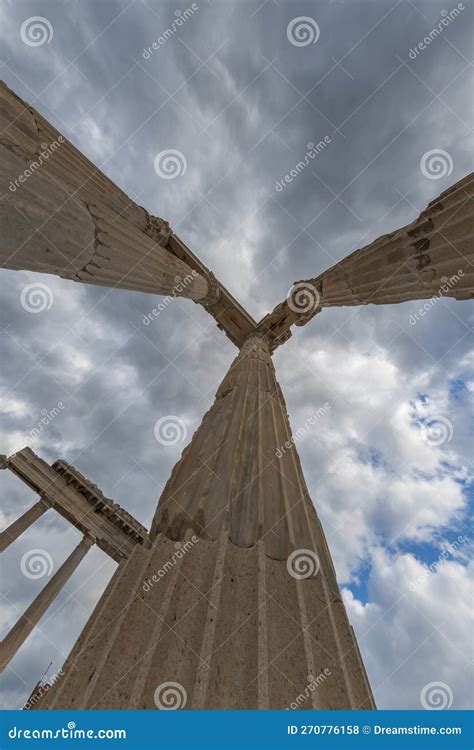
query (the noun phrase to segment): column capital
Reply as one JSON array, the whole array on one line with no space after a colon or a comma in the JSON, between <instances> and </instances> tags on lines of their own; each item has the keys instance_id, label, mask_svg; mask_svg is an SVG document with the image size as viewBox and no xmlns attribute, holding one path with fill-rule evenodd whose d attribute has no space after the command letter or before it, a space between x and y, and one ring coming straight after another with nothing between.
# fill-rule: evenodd
<instances>
[{"instance_id":1,"label":"column capital","mask_svg":"<svg viewBox=\"0 0 474 750\"><path fill-rule=\"evenodd\" d=\"M219 283L213 273L209 271L206 276L207 288L207 292L206 296L198 301L206 308L210 307L217 303L221 295L221 291Z\"/></svg>"},{"instance_id":2,"label":"column capital","mask_svg":"<svg viewBox=\"0 0 474 750\"><path fill-rule=\"evenodd\" d=\"M91 534L85 534L82 539L81 544L85 547L90 548L96 544L96 537Z\"/></svg>"},{"instance_id":3,"label":"column capital","mask_svg":"<svg viewBox=\"0 0 474 750\"><path fill-rule=\"evenodd\" d=\"M254 331L245 338L240 350L240 354L246 355L253 351L254 352L264 354L270 356L271 352L269 337L266 333L259 331Z\"/></svg>"}]
</instances>

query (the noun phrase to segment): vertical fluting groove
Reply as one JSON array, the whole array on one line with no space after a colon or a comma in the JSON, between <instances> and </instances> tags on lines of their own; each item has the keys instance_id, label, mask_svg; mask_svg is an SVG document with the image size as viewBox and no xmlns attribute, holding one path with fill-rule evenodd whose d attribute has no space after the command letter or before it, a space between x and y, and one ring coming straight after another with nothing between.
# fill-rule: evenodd
<instances>
[{"instance_id":1,"label":"vertical fluting groove","mask_svg":"<svg viewBox=\"0 0 474 750\"><path fill-rule=\"evenodd\" d=\"M355 707L355 700L351 683L351 678L348 673L339 636L334 614L331 589L335 589L339 598L340 594L337 585L335 572L321 525L314 510L314 515L323 546L314 539L314 524L310 523L308 515L309 510L306 506L307 489L304 480L295 447L293 446L290 451L295 476L298 483L308 530L311 538L313 551L322 557L324 564L318 574L321 578L337 652L338 659L343 673L348 697L352 707ZM344 607L341 599L344 619L348 619ZM329 591L326 579L327 574L331 580ZM303 616L307 613L304 605L302 610ZM284 409L284 402L282 398L281 408ZM347 629L352 628L347 620ZM297 583L304 583L304 581L297 581ZM297 593L300 595L300 588Z\"/></svg>"},{"instance_id":2,"label":"vertical fluting groove","mask_svg":"<svg viewBox=\"0 0 474 750\"><path fill-rule=\"evenodd\" d=\"M159 614L156 614L157 620L152 630L150 639L152 644L148 651L141 659L134 673L129 706L130 709L139 708L140 704L143 700L143 696L147 682L146 678L150 670L152 664L155 658L165 620L180 571L180 564L176 564L171 572L167 574L167 586L163 597L161 603ZM193 532L185 534L185 539L189 539Z\"/></svg>"},{"instance_id":3,"label":"vertical fluting groove","mask_svg":"<svg viewBox=\"0 0 474 750\"><path fill-rule=\"evenodd\" d=\"M232 466L227 499L228 517L226 525L229 530L230 539L239 546L240 541L241 531L238 524L234 522L234 517L238 516L236 498L240 495L240 491L236 496L236 488L238 476L238 471L242 471L238 461L234 461ZM249 395L250 387L248 378L245 384L245 391L243 394L243 388L235 387L236 396L236 400L243 402L243 409L240 415L238 408L234 412L240 416L235 447L236 452L241 451L244 431L247 425L248 413ZM232 532L235 527L237 529L237 533Z\"/></svg>"},{"instance_id":4,"label":"vertical fluting groove","mask_svg":"<svg viewBox=\"0 0 474 750\"><path fill-rule=\"evenodd\" d=\"M117 567L95 607L67 659L63 667L63 672L66 674L70 669L72 673L79 668L75 665L75 660L79 658L81 653L90 641L98 627L101 621L101 616L109 602L122 577L126 566L127 560L123 559ZM61 695L66 682L62 679L55 683L54 690L49 692L47 697L51 699L46 701L42 707L54 709L57 702ZM138 544L133 551L131 557L138 548Z\"/></svg>"},{"instance_id":5,"label":"vertical fluting groove","mask_svg":"<svg viewBox=\"0 0 474 750\"><path fill-rule=\"evenodd\" d=\"M206 708L206 698L210 678L211 666L211 662L218 611L218 604L220 599L225 563L228 541L228 535L226 531L222 531L220 535L217 552L212 585L202 640L200 658L195 681L193 695L193 708Z\"/></svg>"},{"instance_id":6,"label":"vertical fluting groove","mask_svg":"<svg viewBox=\"0 0 474 750\"><path fill-rule=\"evenodd\" d=\"M357 708L361 708L365 707L375 711L376 706L365 667L361 655L354 628L350 624L350 628L356 654L358 665L362 675L366 692L366 698L363 704L356 707ZM369 705L364 706L365 702Z\"/></svg>"},{"instance_id":7,"label":"vertical fluting groove","mask_svg":"<svg viewBox=\"0 0 474 750\"><path fill-rule=\"evenodd\" d=\"M263 418L262 390L261 383L261 368L258 368L258 379L259 383L258 394L258 429L257 452L257 538L257 542L262 538L265 521L264 516L264 501L263 474L264 469L263 464L264 459L263 454L264 435ZM260 546L259 548L259 560L260 558Z\"/></svg>"},{"instance_id":8,"label":"vertical fluting groove","mask_svg":"<svg viewBox=\"0 0 474 750\"><path fill-rule=\"evenodd\" d=\"M298 603L298 618L301 626L307 667L307 675L314 675L316 674L313 652L311 642L312 638L308 630L309 622L302 588L306 582L302 580L295 580ZM283 496L290 541L292 547L295 548L295 535L293 525L289 498L286 484L287 480L283 471L282 459L276 455L277 460L279 464L278 475L278 479L282 496ZM277 420L278 416L274 407L273 398L271 404L272 421L274 428L275 437L274 444L277 444L279 435L277 427ZM314 708L320 708L317 698L317 691L312 691L311 696L311 701ZM280 417L285 425L285 419L281 402L280 405Z\"/></svg>"},{"instance_id":9,"label":"vertical fluting groove","mask_svg":"<svg viewBox=\"0 0 474 750\"><path fill-rule=\"evenodd\" d=\"M232 426L233 424L233 418L236 422L238 419L238 409L233 407L238 396L238 389L234 388L230 393L220 397L220 403L221 407L228 406L226 401L230 398L231 400L231 406L230 411L231 417L227 420L227 424L219 446L214 453L215 459L214 458L213 468L218 476L219 476L218 466L220 457L221 459L224 454L224 447L228 444ZM205 518L207 523L213 523L216 518L212 517L209 522L209 518ZM224 513L224 515L229 515L228 504ZM217 514L222 514L224 509L220 508ZM212 476L210 472L208 473Z\"/></svg>"},{"instance_id":10,"label":"vertical fluting groove","mask_svg":"<svg viewBox=\"0 0 474 750\"><path fill-rule=\"evenodd\" d=\"M295 538L290 505L287 491L285 483L282 479L286 476L283 471L283 464L282 457L280 457L275 453L275 457L277 460L277 476L281 491L281 497L283 498L285 513L285 520L288 530L289 545L293 550L295 547ZM275 445L279 445L279 432L277 428L277 419L274 398L270 398L270 410L272 419L273 437L272 443Z\"/></svg>"},{"instance_id":11,"label":"vertical fluting groove","mask_svg":"<svg viewBox=\"0 0 474 750\"><path fill-rule=\"evenodd\" d=\"M258 709L269 709L268 656L268 640L266 579L266 558L264 542L260 541L257 543L258 551L258 662L257 666L258 670Z\"/></svg>"},{"instance_id":12,"label":"vertical fluting groove","mask_svg":"<svg viewBox=\"0 0 474 750\"><path fill-rule=\"evenodd\" d=\"M337 651L337 661L340 665L344 678L347 695L352 709L357 708L354 693L352 686L351 676L349 675L344 655L334 612L331 592L328 588L326 580L323 572L320 573L323 586L325 599L327 603L327 609L330 620L331 628L336 645ZM347 616L344 608L344 616L346 620ZM347 622L347 627L350 627L348 620Z\"/></svg>"},{"instance_id":13,"label":"vertical fluting groove","mask_svg":"<svg viewBox=\"0 0 474 750\"><path fill-rule=\"evenodd\" d=\"M139 568L131 593L130 604L125 605L120 614L116 619L107 641L107 645L105 645L98 661L93 675L90 680L87 688L82 698L82 704L84 708L91 708L88 703L92 696L95 688L102 673L107 661L116 645L116 640L122 626L126 618L127 613L134 600L143 581L144 575L149 563L149 552L145 551L142 563Z\"/></svg>"}]
</instances>

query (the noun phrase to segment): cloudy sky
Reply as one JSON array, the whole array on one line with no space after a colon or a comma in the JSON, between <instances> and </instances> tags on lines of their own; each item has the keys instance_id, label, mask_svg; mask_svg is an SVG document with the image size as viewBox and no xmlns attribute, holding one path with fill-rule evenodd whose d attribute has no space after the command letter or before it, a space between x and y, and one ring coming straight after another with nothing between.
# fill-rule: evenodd
<instances>
[{"instance_id":1,"label":"cloudy sky","mask_svg":"<svg viewBox=\"0 0 474 750\"><path fill-rule=\"evenodd\" d=\"M166 220L257 320L284 299L293 281L312 277L377 236L412 221L431 199L472 170L472 123L471 2L464 0L461 13L422 51L417 46L455 5L441 0L293 0L199 0L196 11L156 50L151 46L191 3L144 0L2 2L0 6L1 78L48 119L135 200ZM469 509L470 466L469 409L473 365L470 304L441 298L418 321L413 317L421 303L325 310L274 354L293 429L302 428L298 446L309 489L326 531L351 621L355 628L379 709L420 708L420 694L426 683L443 682L452 708L470 708L469 667L473 630L469 615L470 550ZM159 300L144 294L90 287L24 272L0 272L2 310L0 408L3 453L10 453L27 443L49 462L62 456L148 526L159 495L184 445L162 446L154 438L155 420L170 413L183 419L190 440L236 351L202 307L177 299L146 327L142 321ZM116 566L102 552L93 549L2 677L1 705L19 708L51 660L53 674L61 665ZM58 567L78 542L79 534L50 511L4 554L1 628L5 634L45 583L21 574L21 555L33 548L46 549ZM1 520L6 526L34 502L33 493L6 471L1 473ZM26 284L46 281L54 298L51 308L35 315L21 308L20 295ZM171 180L162 180L153 167L157 153L177 148L187 163L185 173ZM305 155L309 145L327 137L328 145L300 175L281 190L276 185ZM25 22L34 15L48 19L46 42L37 46L25 43ZM424 175L419 163L430 149L443 150L446 167L437 175ZM309 39L291 36L291 20L302 15L310 18ZM60 413L31 441L27 434L61 402ZM311 425L306 421L327 402L331 406ZM436 434L424 429L433 419L441 429Z\"/></svg>"}]
</instances>

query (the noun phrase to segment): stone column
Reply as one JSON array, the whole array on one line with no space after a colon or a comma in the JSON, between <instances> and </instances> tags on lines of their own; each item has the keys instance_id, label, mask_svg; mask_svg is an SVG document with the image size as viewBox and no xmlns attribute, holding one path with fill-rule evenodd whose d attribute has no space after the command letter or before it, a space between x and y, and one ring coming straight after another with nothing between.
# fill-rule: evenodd
<instances>
[{"instance_id":1,"label":"stone column","mask_svg":"<svg viewBox=\"0 0 474 750\"><path fill-rule=\"evenodd\" d=\"M252 334L244 343L217 392L216 398L174 469L160 499L151 530L152 548L135 547L131 557L118 568L72 651L65 668L65 676L51 690L40 708L69 709L155 709L165 706L198 709L283 709L293 704L306 709L374 708L374 703L356 641L345 612L324 534L304 479L266 337Z\"/></svg>"},{"instance_id":2,"label":"stone column","mask_svg":"<svg viewBox=\"0 0 474 750\"><path fill-rule=\"evenodd\" d=\"M0 552L2 552L39 518L48 510L48 507L43 500L40 499L37 503L30 508L19 518L0 534Z\"/></svg>"},{"instance_id":3,"label":"stone column","mask_svg":"<svg viewBox=\"0 0 474 750\"><path fill-rule=\"evenodd\" d=\"M30 634L56 597L60 592L94 542L91 537L85 536L27 609L0 644L0 672L6 667Z\"/></svg>"},{"instance_id":4,"label":"stone column","mask_svg":"<svg viewBox=\"0 0 474 750\"><path fill-rule=\"evenodd\" d=\"M208 304L215 299L212 282L167 249L171 231L167 222L150 214L127 196L39 114L0 82L0 267L16 270L22 269L56 275L77 281L152 293L185 297ZM48 305L47 290L43 290L31 295L31 306Z\"/></svg>"},{"instance_id":5,"label":"stone column","mask_svg":"<svg viewBox=\"0 0 474 750\"><path fill-rule=\"evenodd\" d=\"M433 200L411 224L376 239L366 246L353 252L317 277L295 282L290 290L286 299L260 321L258 329L269 336L272 351L291 336L291 325L303 326L325 307L376 304L391 304L431 298L452 297L458 300L471 299L474 295L474 245L472 231L474 220L474 173L471 173Z\"/></svg>"},{"instance_id":6,"label":"stone column","mask_svg":"<svg viewBox=\"0 0 474 750\"><path fill-rule=\"evenodd\" d=\"M302 290L307 283L318 290L320 307L371 304L389 304L438 296L454 297L459 300L473 298L474 284L472 227L474 218L474 174L473 172L431 202L415 221L409 225L377 239L365 247L354 252L318 277L307 282L299 282Z\"/></svg>"}]
</instances>

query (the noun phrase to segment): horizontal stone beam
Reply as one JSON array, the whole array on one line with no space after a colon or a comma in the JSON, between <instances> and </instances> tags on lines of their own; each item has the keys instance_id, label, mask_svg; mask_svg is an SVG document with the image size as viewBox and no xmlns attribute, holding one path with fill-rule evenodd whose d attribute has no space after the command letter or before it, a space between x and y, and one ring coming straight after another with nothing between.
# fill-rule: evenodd
<instances>
[{"instance_id":1,"label":"horizontal stone beam","mask_svg":"<svg viewBox=\"0 0 474 750\"><path fill-rule=\"evenodd\" d=\"M63 461L57 461L51 466L37 455L29 448L24 448L8 458L6 466L32 489L39 494L46 506L50 506L84 534L93 536L99 548L117 562L130 557L135 546L140 545L145 547L149 545L148 531L133 516L111 500L105 497L98 487L88 480L73 467Z\"/></svg>"},{"instance_id":2,"label":"horizontal stone beam","mask_svg":"<svg viewBox=\"0 0 474 750\"><path fill-rule=\"evenodd\" d=\"M361 249L357 250L317 277L295 283L286 300L260 322L258 328L270 337L273 349L289 337L291 325L304 325L324 307L375 304L391 304L420 299L445 296L460 300L472 298L474 293L474 173L471 173L431 202L414 222L398 230L383 236Z\"/></svg>"}]
</instances>

